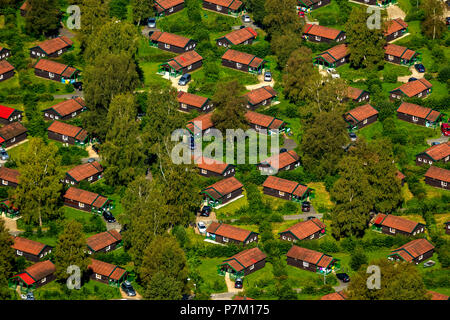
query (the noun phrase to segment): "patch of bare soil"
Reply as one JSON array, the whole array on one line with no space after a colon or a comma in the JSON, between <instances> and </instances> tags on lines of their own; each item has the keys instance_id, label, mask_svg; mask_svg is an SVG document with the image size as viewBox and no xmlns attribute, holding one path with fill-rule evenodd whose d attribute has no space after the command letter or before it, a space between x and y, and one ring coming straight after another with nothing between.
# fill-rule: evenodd
<instances>
[{"instance_id":1,"label":"patch of bare soil","mask_svg":"<svg viewBox=\"0 0 450 320\"><path fill-rule=\"evenodd\" d=\"M399 6L395 5L392 5L386 8L389 20L400 18L404 20L406 16L406 14Z\"/></svg>"},{"instance_id":2,"label":"patch of bare soil","mask_svg":"<svg viewBox=\"0 0 450 320\"><path fill-rule=\"evenodd\" d=\"M273 87L275 83L273 77L272 80L270 82L264 81L264 70L257 78L259 83L251 85L247 85L246 88L248 90L254 90L264 86L270 85L269 86Z\"/></svg>"}]
</instances>

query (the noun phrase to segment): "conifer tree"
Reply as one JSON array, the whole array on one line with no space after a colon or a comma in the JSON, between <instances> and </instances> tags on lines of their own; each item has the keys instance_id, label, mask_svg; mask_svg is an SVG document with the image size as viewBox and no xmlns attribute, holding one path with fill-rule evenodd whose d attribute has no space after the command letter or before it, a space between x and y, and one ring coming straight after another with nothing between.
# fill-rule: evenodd
<instances>
[{"instance_id":1,"label":"conifer tree","mask_svg":"<svg viewBox=\"0 0 450 320\"><path fill-rule=\"evenodd\" d=\"M4 220L0 218L0 299L4 300L10 297L10 293L8 289L8 279L11 277L15 260L14 249L12 249L13 241L5 226Z\"/></svg>"}]
</instances>

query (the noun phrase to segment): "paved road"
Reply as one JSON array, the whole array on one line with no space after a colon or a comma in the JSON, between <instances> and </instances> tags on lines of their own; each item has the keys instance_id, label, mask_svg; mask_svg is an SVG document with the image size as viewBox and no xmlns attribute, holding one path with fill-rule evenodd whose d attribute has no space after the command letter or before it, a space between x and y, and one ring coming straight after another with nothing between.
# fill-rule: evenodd
<instances>
[{"instance_id":1,"label":"paved road","mask_svg":"<svg viewBox=\"0 0 450 320\"><path fill-rule=\"evenodd\" d=\"M234 292L226 292L224 293L219 293L211 294L211 299L214 300L232 300L232 297L237 294Z\"/></svg>"},{"instance_id":2,"label":"paved road","mask_svg":"<svg viewBox=\"0 0 450 320\"><path fill-rule=\"evenodd\" d=\"M440 136L442 137L431 139L427 139L427 144L431 145L432 142L437 142L444 143L448 141L449 141L450 136L449 138L447 135L447 137L443 135Z\"/></svg>"},{"instance_id":3,"label":"paved road","mask_svg":"<svg viewBox=\"0 0 450 320\"><path fill-rule=\"evenodd\" d=\"M345 283L339 280L338 279L339 284L338 286L334 286L333 289L337 292L339 292L345 289L349 286L349 282Z\"/></svg>"},{"instance_id":4,"label":"paved road","mask_svg":"<svg viewBox=\"0 0 450 320\"><path fill-rule=\"evenodd\" d=\"M323 215L323 214L317 212L311 204L311 208L309 212L301 213L303 214L289 215L284 215L283 218L286 221L293 220L297 220L301 219L306 220L307 218L308 217L313 216L319 219L322 219Z\"/></svg>"},{"instance_id":5,"label":"paved road","mask_svg":"<svg viewBox=\"0 0 450 320\"><path fill-rule=\"evenodd\" d=\"M74 92L70 93L57 95L53 95L54 99L70 99L74 96L78 96L83 98L84 96L83 91L81 91L75 90Z\"/></svg>"},{"instance_id":6,"label":"paved road","mask_svg":"<svg viewBox=\"0 0 450 320\"><path fill-rule=\"evenodd\" d=\"M286 137L284 141L284 143L283 147L287 149L289 151L295 149L297 147L297 143L293 139L289 138Z\"/></svg>"}]
</instances>

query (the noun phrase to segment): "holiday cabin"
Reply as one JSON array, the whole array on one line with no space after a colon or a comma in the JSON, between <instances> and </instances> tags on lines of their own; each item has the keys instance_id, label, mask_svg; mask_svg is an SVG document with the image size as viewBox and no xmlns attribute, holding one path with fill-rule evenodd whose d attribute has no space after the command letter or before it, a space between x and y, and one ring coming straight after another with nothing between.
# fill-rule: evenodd
<instances>
[{"instance_id":1,"label":"holiday cabin","mask_svg":"<svg viewBox=\"0 0 450 320\"><path fill-rule=\"evenodd\" d=\"M313 42L323 42L328 43L346 41L346 35L344 31L343 31L314 24L305 24L304 31L302 36L305 40Z\"/></svg>"},{"instance_id":2,"label":"holiday cabin","mask_svg":"<svg viewBox=\"0 0 450 320\"><path fill-rule=\"evenodd\" d=\"M0 45L0 60L8 59L7 58L11 56L11 51L8 49L4 47L1 47Z\"/></svg>"},{"instance_id":3,"label":"holiday cabin","mask_svg":"<svg viewBox=\"0 0 450 320\"><path fill-rule=\"evenodd\" d=\"M329 274L334 270L339 268L339 259L336 259L331 256L322 253L317 251L300 247L296 245L293 245L286 255L287 259L287 264L305 270L322 274Z\"/></svg>"},{"instance_id":4,"label":"holiday cabin","mask_svg":"<svg viewBox=\"0 0 450 320\"><path fill-rule=\"evenodd\" d=\"M91 262L88 268L90 275L90 279L114 286L119 287L122 282L126 280L127 276L127 272L126 270L115 265L98 260L94 259L91 259Z\"/></svg>"},{"instance_id":5,"label":"holiday cabin","mask_svg":"<svg viewBox=\"0 0 450 320\"><path fill-rule=\"evenodd\" d=\"M88 181L90 184L102 178L103 168L96 160L92 162L88 162L77 166L71 169L66 173L66 177L63 181L65 184L76 185L83 181Z\"/></svg>"},{"instance_id":6,"label":"holiday cabin","mask_svg":"<svg viewBox=\"0 0 450 320\"><path fill-rule=\"evenodd\" d=\"M157 15L161 17L163 16L167 16L177 12L183 9L184 7L184 0L155 0L154 2L154 6L157 12Z\"/></svg>"},{"instance_id":7,"label":"holiday cabin","mask_svg":"<svg viewBox=\"0 0 450 320\"><path fill-rule=\"evenodd\" d=\"M15 251L16 256L25 258L26 260L34 262L38 262L39 261L46 256L51 253L52 247L42 243L17 236L13 239L15 243L11 246Z\"/></svg>"},{"instance_id":8,"label":"holiday cabin","mask_svg":"<svg viewBox=\"0 0 450 320\"><path fill-rule=\"evenodd\" d=\"M397 216L389 214L384 214L380 213L374 218L373 223L372 229L375 231L390 235L395 235L414 236L418 234L424 233L425 229L425 225L424 224L409 220L402 217Z\"/></svg>"},{"instance_id":9,"label":"holiday cabin","mask_svg":"<svg viewBox=\"0 0 450 320\"><path fill-rule=\"evenodd\" d=\"M177 98L179 105L179 110L183 111L187 111L196 110L202 112L209 112L214 109L213 104L209 98L204 97L200 96L190 93L182 91L178 91Z\"/></svg>"},{"instance_id":10,"label":"holiday cabin","mask_svg":"<svg viewBox=\"0 0 450 320\"><path fill-rule=\"evenodd\" d=\"M244 95L247 101L247 109L254 110L261 106L270 106L272 100L276 100L277 95L278 93L270 86L264 86L259 88L252 90Z\"/></svg>"},{"instance_id":11,"label":"holiday cabin","mask_svg":"<svg viewBox=\"0 0 450 320\"><path fill-rule=\"evenodd\" d=\"M23 111L9 107L4 106L0 104L0 124L4 124L3 125L11 123L15 121L19 121L21 120Z\"/></svg>"},{"instance_id":12,"label":"holiday cabin","mask_svg":"<svg viewBox=\"0 0 450 320\"><path fill-rule=\"evenodd\" d=\"M436 162L446 163L450 161L450 141L432 146L423 152L416 155L416 165L428 164L431 165Z\"/></svg>"},{"instance_id":13,"label":"holiday cabin","mask_svg":"<svg viewBox=\"0 0 450 320\"><path fill-rule=\"evenodd\" d=\"M204 114L203 114L193 119L187 123L186 128L192 136L196 136L200 134L204 134L208 133L210 129L214 127L214 125L212 121L212 112Z\"/></svg>"},{"instance_id":14,"label":"holiday cabin","mask_svg":"<svg viewBox=\"0 0 450 320\"><path fill-rule=\"evenodd\" d=\"M210 186L207 187L200 192L204 196L205 200L208 200L209 204L215 207L219 205L223 205L242 195L243 189L243 185L234 176L219 181Z\"/></svg>"},{"instance_id":15,"label":"holiday cabin","mask_svg":"<svg viewBox=\"0 0 450 320\"><path fill-rule=\"evenodd\" d=\"M36 289L56 279L54 274L56 270L55 265L49 260L38 262L27 268L22 272L13 276L13 277L8 280L11 287L13 283L15 286L19 285L21 289L26 289L27 293L30 290Z\"/></svg>"},{"instance_id":16,"label":"holiday cabin","mask_svg":"<svg viewBox=\"0 0 450 320\"><path fill-rule=\"evenodd\" d=\"M72 83L77 81L77 77L79 72L76 68L63 64L53 61L45 59L40 59L34 66L35 71L35 75L41 77L52 80L64 83Z\"/></svg>"},{"instance_id":17,"label":"holiday cabin","mask_svg":"<svg viewBox=\"0 0 450 320\"><path fill-rule=\"evenodd\" d=\"M72 40L65 36L58 36L60 37L53 38L40 43L36 46L29 49L31 58L40 58L45 57L56 58L60 56L67 51L72 48L73 42Z\"/></svg>"},{"instance_id":18,"label":"holiday cabin","mask_svg":"<svg viewBox=\"0 0 450 320\"><path fill-rule=\"evenodd\" d=\"M257 32L253 28L249 27L244 28L235 30L215 40L218 46L229 47L233 45L243 45L252 44L256 40L257 36Z\"/></svg>"},{"instance_id":19,"label":"holiday cabin","mask_svg":"<svg viewBox=\"0 0 450 320\"><path fill-rule=\"evenodd\" d=\"M199 174L206 177L222 177L226 178L235 175L235 166L231 164L227 164L219 160L206 157L202 156L197 158L194 162L199 170Z\"/></svg>"},{"instance_id":20,"label":"holiday cabin","mask_svg":"<svg viewBox=\"0 0 450 320\"><path fill-rule=\"evenodd\" d=\"M284 179L274 176L268 176L263 184L263 193L271 196L276 197L287 200L298 202L302 202L307 200L313 196L313 189L308 188L308 187L297 182Z\"/></svg>"},{"instance_id":21,"label":"holiday cabin","mask_svg":"<svg viewBox=\"0 0 450 320\"><path fill-rule=\"evenodd\" d=\"M12 200L6 199L0 202L0 214L4 214L9 218L14 218L19 216L20 215L20 211L19 210L14 204Z\"/></svg>"},{"instance_id":22,"label":"holiday cabin","mask_svg":"<svg viewBox=\"0 0 450 320\"><path fill-rule=\"evenodd\" d=\"M405 180L406 176L403 173L398 170L397 170L396 174L396 178L400 180L402 188L404 185Z\"/></svg>"},{"instance_id":23,"label":"holiday cabin","mask_svg":"<svg viewBox=\"0 0 450 320\"><path fill-rule=\"evenodd\" d=\"M73 187L70 187L65 193L63 197L64 201L64 205L80 210L87 211L85 212L101 213L104 211L109 211L112 206L112 201L106 197L99 195L99 194L84 190Z\"/></svg>"},{"instance_id":24,"label":"holiday cabin","mask_svg":"<svg viewBox=\"0 0 450 320\"><path fill-rule=\"evenodd\" d=\"M348 87L347 90L347 95L344 99L350 99L354 102L358 103L365 102L370 100L370 93L365 90L352 87Z\"/></svg>"},{"instance_id":25,"label":"holiday cabin","mask_svg":"<svg viewBox=\"0 0 450 320\"><path fill-rule=\"evenodd\" d=\"M244 9L244 3L238 0L203 0L203 4L202 4L204 9L215 11L223 14L227 14L235 16L239 15Z\"/></svg>"},{"instance_id":26,"label":"holiday cabin","mask_svg":"<svg viewBox=\"0 0 450 320\"><path fill-rule=\"evenodd\" d=\"M103 232L93 235L86 239L88 249L87 253L90 255L94 253L102 252L104 253L109 252L121 246L122 244L122 237L120 233L115 229L111 229L111 230Z\"/></svg>"},{"instance_id":27,"label":"holiday cabin","mask_svg":"<svg viewBox=\"0 0 450 320\"><path fill-rule=\"evenodd\" d=\"M300 166L300 159L298 155L292 150L278 154L276 154L264 160L257 164L258 169L267 174L274 174L279 171L288 170L292 170Z\"/></svg>"},{"instance_id":28,"label":"holiday cabin","mask_svg":"<svg viewBox=\"0 0 450 320\"><path fill-rule=\"evenodd\" d=\"M21 5L20 9L20 13L22 17L26 17L25 16L29 8L29 4L28 1L26 1Z\"/></svg>"},{"instance_id":29,"label":"holiday cabin","mask_svg":"<svg viewBox=\"0 0 450 320\"><path fill-rule=\"evenodd\" d=\"M308 12L324 6L329 4L332 1L330 0L298 0L298 4L300 7L301 11L306 12Z\"/></svg>"},{"instance_id":30,"label":"holiday cabin","mask_svg":"<svg viewBox=\"0 0 450 320\"><path fill-rule=\"evenodd\" d=\"M396 249L392 250L390 255L388 255L388 259L393 260L400 260L408 262L412 262L416 264L416 265L425 260L432 257L435 247L428 240L424 239L415 239Z\"/></svg>"},{"instance_id":31,"label":"holiday cabin","mask_svg":"<svg viewBox=\"0 0 450 320\"><path fill-rule=\"evenodd\" d=\"M386 26L386 30L384 34L385 37L387 42L390 42L404 35L408 32L408 25L403 19L399 18L387 21Z\"/></svg>"},{"instance_id":32,"label":"holiday cabin","mask_svg":"<svg viewBox=\"0 0 450 320\"><path fill-rule=\"evenodd\" d=\"M72 98L61 102L53 106L42 111L46 120L68 120L73 118L85 111L87 109L85 101L80 97Z\"/></svg>"},{"instance_id":33,"label":"holiday cabin","mask_svg":"<svg viewBox=\"0 0 450 320\"><path fill-rule=\"evenodd\" d=\"M434 291L428 290L427 292L430 296L431 294L431 300L435 301L438 300L442 300L446 301L450 300L450 297L448 296Z\"/></svg>"},{"instance_id":34,"label":"holiday cabin","mask_svg":"<svg viewBox=\"0 0 450 320\"><path fill-rule=\"evenodd\" d=\"M360 129L376 121L378 116L378 111L373 107L369 104L364 104L366 105L359 106L351 110L344 114L344 119L349 125L350 129Z\"/></svg>"},{"instance_id":35,"label":"holiday cabin","mask_svg":"<svg viewBox=\"0 0 450 320\"><path fill-rule=\"evenodd\" d=\"M201 67L203 62L203 58L195 51L189 51L167 61L166 63L162 63L159 67L158 73L163 75L168 74L173 77L177 77L181 75L186 73L191 72Z\"/></svg>"},{"instance_id":36,"label":"holiday cabin","mask_svg":"<svg viewBox=\"0 0 450 320\"><path fill-rule=\"evenodd\" d=\"M225 244L232 243L238 245L244 245L254 242L258 242L258 233L244 229L240 228L227 224L216 222L212 222L206 230L206 238L212 240L216 242Z\"/></svg>"},{"instance_id":37,"label":"holiday cabin","mask_svg":"<svg viewBox=\"0 0 450 320\"><path fill-rule=\"evenodd\" d=\"M238 70L255 74L261 74L264 67L266 61L251 54L229 49L222 55L222 66Z\"/></svg>"},{"instance_id":38,"label":"holiday cabin","mask_svg":"<svg viewBox=\"0 0 450 320\"><path fill-rule=\"evenodd\" d=\"M430 166L430 167L425 174L425 178L424 182L429 185L433 187L441 188L446 190L450 190L450 170L445 169L433 166Z\"/></svg>"},{"instance_id":39,"label":"holiday cabin","mask_svg":"<svg viewBox=\"0 0 450 320\"><path fill-rule=\"evenodd\" d=\"M7 124L0 128L0 141L1 145L3 148L7 148L16 144L26 139L27 137L27 132L28 130L19 122L13 122L8 124Z\"/></svg>"},{"instance_id":40,"label":"holiday cabin","mask_svg":"<svg viewBox=\"0 0 450 320\"><path fill-rule=\"evenodd\" d=\"M4 60L0 60L0 82L3 81L4 81L14 76L15 72L15 69L8 61Z\"/></svg>"},{"instance_id":41,"label":"holiday cabin","mask_svg":"<svg viewBox=\"0 0 450 320\"><path fill-rule=\"evenodd\" d=\"M390 94L390 99L393 100L398 99L402 99L403 97L412 98L412 97L423 98L432 92L432 85L427 79L422 78L420 79L405 83L399 87L389 92Z\"/></svg>"},{"instance_id":42,"label":"holiday cabin","mask_svg":"<svg viewBox=\"0 0 450 320\"><path fill-rule=\"evenodd\" d=\"M313 59L314 66L315 65L323 66L329 68L335 68L349 62L350 52L347 44L339 44L321 53Z\"/></svg>"},{"instance_id":43,"label":"holiday cabin","mask_svg":"<svg viewBox=\"0 0 450 320\"><path fill-rule=\"evenodd\" d=\"M326 234L326 225L316 218L312 219L300 222L289 228L279 233L280 237L280 240L287 241L291 241L295 243L296 241L318 239Z\"/></svg>"},{"instance_id":44,"label":"holiday cabin","mask_svg":"<svg viewBox=\"0 0 450 320\"><path fill-rule=\"evenodd\" d=\"M332 293L322 296L320 300L346 300L348 299L348 295L342 290L343 291L340 291Z\"/></svg>"},{"instance_id":45,"label":"holiday cabin","mask_svg":"<svg viewBox=\"0 0 450 320\"><path fill-rule=\"evenodd\" d=\"M283 120L270 116L251 111L246 111L245 117L250 126L254 129L260 133L264 133L270 135L276 132L280 133L284 131L287 124ZM262 131L265 130L265 132Z\"/></svg>"},{"instance_id":46,"label":"holiday cabin","mask_svg":"<svg viewBox=\"0 0 450 320\"><path fill-rule=\"evenodd\" d=\"M196 46L197 42L196 41L182 36L167 32L155 31L150 37L150 45L159 49L180 54L185 52L194 50Z\"/></svg>"},{"instance_id":47,"label":"holiday cabin","mask_svg":"<svg viewBox=\"0 0 450 320\"><path fill-rule=\"evenodd\" d=\"M19 171L15 169L11 169L4 166L3 166L1 167L0 168L0 173L1 185L4 186L10 186L14 188L18 187L20 173Z\"/></svg>"},{"instance_id":48,"label":"holiday cabin","mask_svg":"<svg viewBox=\"0 0 450 320\"><path fill-rule=\"evenodd\" d=\"M56 120L47 128L48 134L48 138L57 141L74 145L84 145L87 139L88 133L84 129L62 122Z\"/></svg>"},{"instance_id":49,"label":"holiday cabin","mask_svg":"<svg viewBox=\"0 0 450 320\"><path fill-rule=\"evenodd\" d=\"M256 247L249 249L245 250L223 261L218 267L218 271L220 275L224 275L227 271L230 275L230 279L241 278L261 269L265 266L267 256L258 248Z\"/></svg>"},{"instance_id":50,"label":"holiday cabin","mask_svg":"<svg viewBox=\"0 0 450 320\"><path fill-rule=\"evenodd\" d=\"M438 111L407 102L403 102L397 110L397 118L401 120L420 125L428 127L435 127L438 123L442 117L442 114Z\"/></svg>"},{"instance_id":51,"label":"holiday cabin","mask_svg":"<svg viewBox=\"0 0 450 320\"><path fill-rule=\"evenodd\" d=\"M386 61L396 64L401 65L410 66L414 65L418 61L420 61L419 53L405 47L393 44L387 44L384 48L385 53L384 56Z\"/></svg>"}]
</instances>

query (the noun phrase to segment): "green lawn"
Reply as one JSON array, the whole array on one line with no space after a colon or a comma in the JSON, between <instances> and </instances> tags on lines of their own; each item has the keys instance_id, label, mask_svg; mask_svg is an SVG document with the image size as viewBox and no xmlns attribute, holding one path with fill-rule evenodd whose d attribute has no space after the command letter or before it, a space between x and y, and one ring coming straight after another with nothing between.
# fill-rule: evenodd
<instances>
[{"instance_id":1,"label":"green lawn","mask_svg":"<svg viewBox=\"0 0 450 320\"><path fill-rule=\"evenodd\" d=\"M210 291L213 293L227 292L224 276L218 275L217 266L226 258L200 258L201 264L197 267L200 275L204 282L199 287L200 290L205 291Z\"/></svg>"}]
</instances>

